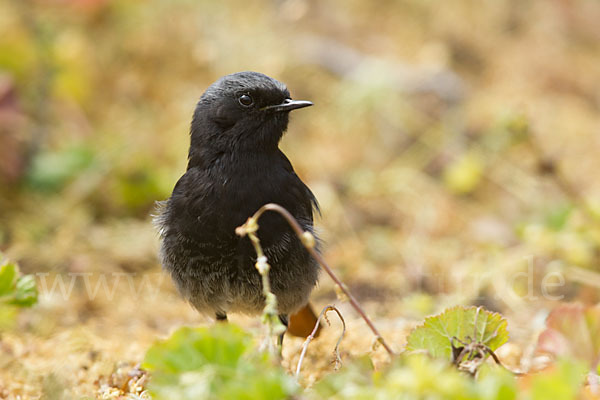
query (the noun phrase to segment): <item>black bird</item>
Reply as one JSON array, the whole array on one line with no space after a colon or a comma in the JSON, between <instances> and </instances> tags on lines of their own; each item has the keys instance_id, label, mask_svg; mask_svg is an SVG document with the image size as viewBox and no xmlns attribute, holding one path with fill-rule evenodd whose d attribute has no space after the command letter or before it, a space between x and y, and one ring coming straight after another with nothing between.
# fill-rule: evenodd
<instances>
[{"instance_id":1,"label":"black bird","mask_svg":"<svg viewBox=\"0 0 600 400\"><path fill-rule=\"evenodd\" d=\"M313 105L308 101L292 100L286 85L258 72L240 72L222 77L211 85L200 98L193 115L187 170L177 183L169 199L160 203L155 221L161 237L161 257L163 266L170 274L181 294L201 313L214 315L217 320L226 320L228 312L260 313L264 307L261 278L255 267L256 254L249 238L236 236L235 228L241 225L265 203L276 203L287 209L298 221L304 229L313 232L313 211L319 211L315 196L296 174L290 162L278 146L288 124L290 111ZM318 279L319 267L281 216L268 212L260 218L258 235L271 267L269 274L272 292L276 295L280 319L287 326L288 316L306 305L310 294Z\"/></svg>"}]
</instances>

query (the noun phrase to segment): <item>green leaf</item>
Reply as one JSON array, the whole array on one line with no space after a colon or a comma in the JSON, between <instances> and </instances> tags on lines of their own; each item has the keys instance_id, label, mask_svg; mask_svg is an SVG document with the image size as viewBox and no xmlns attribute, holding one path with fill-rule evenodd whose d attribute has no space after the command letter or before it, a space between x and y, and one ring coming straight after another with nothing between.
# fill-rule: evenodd
<instances>
[{"instance_id":1,"label":"green leaf","mask_svg":"<svg viewBox=\"0 0 600 400\"><path fill-rule=\"evenodd\" d=\"M13 300L10 302L13 304L24 307L29 307L33 305L37 302L38 298L38 292L37 287L34 276L30 275L26 275L18 278L16 285L16 289Z\"/></svg>"},{"instance_id":2,"label":"green leaf","mask_svg":"<svg viewBox=\"0 0 600 400\"><path fill-rule=\"evenodd\" d=\"M0 265L0 298L10 295L14 291L15 281L17 275L18 269L14 263L6 262Z\"/></svg>"},{"instance_id":3,"label":"green leaf","mask_svg":"<svg viewBox=\"0 0 600 400\"><path fill-rule=\"evenodd\" d=\"M0 303L0 332L11 329L14 327L18 309L17 307L10 306Z\"/></svg>"},{"instance_id":4,"label":"green leaf","mask_svg":"<svg viewBox=\"0 0 600 400\"><path fill-rule=\"evenodd\" d=\"M451 341L453 337L468 343L473 340L489 347L493 351L508 341L507 322L500 314L490 312L481 308L473 307L467 308L459 306L446 310L441 314L426 319L423 325L416 328L412 331L407 340L407 350L411 351L426 350L431 356L451 359L452 353Z\"/></svg>"},{"instance_id":5,"label":"green leaf","mask_svg":"<svg viewBox=\"0 0 600 400\"><path fill-rule=\"evenodd\" d=\"M387 393L411 393L416 398L466 399L469 398L467 394L470 390L472 383L467 376L450 367L447 363L440 360L433 360L422 354L412 354L400 360L393 369L388 372L386 382L381 382L384 386L388 388Z\"/></svg>"},{"instance_id":6,"label":"green leaf","mask_svg":"<svg viewBox=\"0 0 600 400\"><path fill-rule=\"evenodd\" d=\"M233 379L229 380L222 386L218 392L218 399L231 400L278 399L288 399L289 395L297 392L298 387L292 379L279 367L269 363L264 363L259 371L256 367L249 368L245 367L241 368Z\"/></svg>"},{"instance_id":7,"label":"green leaf","mask_svg":"<svg viewBox=\"0 0 600 400\"><path fill-rule=\"evenodd\" d=\"M265 355L251 352L253 348L250 335L232 324L218 324L212 327L196 328L180 328L169 338L152 346L147 352L142 367L151 372L151 382L149 388L155 399L232 399L286 399L298 391L299 387L284 371Z\"/></svg>"},{"instance_id":8,"label":"green leaf","mask_svg":"<svg viewBox=\"0 0 600 400\"><path fill-rule=\"evenodd\" d=\"M477 391L481 399L492 400L516 400L518 388L514 375L506 369L491 365L482 365L479 371L477 379L475 382Z\"/></svg>"},{"instance_id":9,"label":"green leaf","mask_svg":"<svg viewBox=\"0 0 600 400\"><path fill-rule=\"evenodd\" d=\"M19 276L19 269L17 265L8 261L4 261L2 265L0 265L0 300L6 303L21 306L30 306L36 303L38 294L35 279L32 275Z\"/></svg>"},{"instance_id":10,"label":"green leaf","mask_svg":"<svg viewBox=\"0 0 600 400\"><path fill-rule=\"evenodd\" d=\"M4 259L2 253L0 253L0 331L13 327L17 313L17 307L23 307L30 306L36 303L38 294L35 279L32 275L19 276L19 269L17 264L9 262L8 260Z\"/></svg>"},{"instance_id":11,"label":"green leaf","mask_svg":"<svg viewBox=\"0 0 600 400\"><path fill-rule=\"evenodd\" d=\"M373 397L374 385L375 379L379 382L388 378L384 370L382 374L374 374L374 369L371 361L368 357L364 356L347 364L337 373L330 374L326 376L315 385L312 391L308 393L308 399L331 399L346 398L350 399L357 398L362 394L367 393ZM353 393L354 397L349 394Z\"/></svg>"},{"instance_id":12,"label":"green leaf","mask_svg":"<svg viewBox=\"0 0 600 400\"><path fill-rule=\"evenodd\" d=\"M195 328L183 327L177 330L168 340L153 345L148 351L144 359L143 368L150 370L156 370L174 373L196 370L207 364L214 364L223 366L234 367L238 362L243 353L248 349L250 339L248 335L239 328L230 324L226 325L222 324L209 328Z\"/></svg>"},{"instance_id":13,"label":"green leaf","mask_svg":"<svg viewBox=\"0 0 600 400\"><path fill-rule=\"evenodd\" d=\"M315 385L311 391L305 392L305 396L309 399L363 400L372 399L404 399L408 400L427 399L462 400L515 400L517 395L517 383L513 375L504 369L493 365L483 366L478 379L474 379L452 367L446 361L431 358L422 354L411 354L405 353L400 355L390 364L374 372L371 363L360 360L345 365L341 371L327 376Z\"/></svg>"},{"instance_id":14,"label":"green leaf","mask_svg":"<svg viewBox=\"0 0 600 400\"><path fill-rule=\"evenodd\" d=\"M558 400L574 400L584 381L586 369L582 363L565 359L561 359L553 370L544 372L534 376L531 383L531 400L545 400L549 399Z\"/></svg>"}]
</instances>

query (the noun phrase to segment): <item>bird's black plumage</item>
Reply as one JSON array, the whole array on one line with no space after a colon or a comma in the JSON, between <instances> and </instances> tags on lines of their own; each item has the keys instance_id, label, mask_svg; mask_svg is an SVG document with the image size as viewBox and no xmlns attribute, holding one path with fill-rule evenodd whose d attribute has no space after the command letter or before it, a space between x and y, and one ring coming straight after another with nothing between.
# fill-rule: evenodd
<instances>
[{"instance_id":1,"label":"bird's black plumage","mask_svg":"<svg viewBox=\"0 0 600 400\"><path fill-rule=\"evenodd\" d=\"M289 111L313 104L292 100L285 85L265 75L254 72L241 72L223 77L211 85L201 97L195 110L191 126L191 139L187 170L177 183L170 198L160 204L155 221L161 236L161 257L164 268L170 273L181 294L199 311L224 319L229 312L259 313L264 307L261 278L255 267L256 254L248 238L236 236L234 229L266 203L276 203L287 209L299 222L305 230L313 231L313 210L318 208L314 195L295 173L291 163L277 146L288 125ZM260 218L259 237L271 268L269 275L272 290L277 297L279 311L283 318L306 304L310 293L317 281L319 268L282 217L274 213L267 213Z\"/></svg>"}]
</instances>

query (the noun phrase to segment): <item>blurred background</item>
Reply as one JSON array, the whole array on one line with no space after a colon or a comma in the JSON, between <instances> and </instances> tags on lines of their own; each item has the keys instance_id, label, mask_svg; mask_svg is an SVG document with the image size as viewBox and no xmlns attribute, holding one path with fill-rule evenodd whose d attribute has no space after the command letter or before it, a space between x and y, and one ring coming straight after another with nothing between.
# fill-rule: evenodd
<instances>
[{"instance_id":1,"label":"blurred background","mask_svg":"<svg viewBox=\"0 0 600 400\"><path fill-rule=\"evenodd\" d=\"M139 362L150 342L183 324L210 323L181 301L157 261L158 240L150 221L155 201L167 198L186 165L189 125L195 103L207 86L222 75L244 70L259 71L286 83L294 98L314 101L315 107L295 113L281 147L322 204L322 216L316 223L325 242L324 255L399 351L408 329L425 316L456 304L479 304L508 316L511 338L526 352L548 311L558 301L598 302L600 283L600 26L600 3L593 0L536 0L452 1L408 0L366 1L268 0L219 2L183 0L0 0L0 250L39 280L40 304L21 316L16 327L2 335L0 396L34 396L60 386L75 394L109 393L115 369ZM349 307L341 305L351 328L345 353L364 354L372 345L370 337ZM335 291L327 275L312 296L317 309L335 300ZM257 320L236 316L234 321L257 329ZM302 343L291 340L290 358Z\"/></svg>"}]
</instances>

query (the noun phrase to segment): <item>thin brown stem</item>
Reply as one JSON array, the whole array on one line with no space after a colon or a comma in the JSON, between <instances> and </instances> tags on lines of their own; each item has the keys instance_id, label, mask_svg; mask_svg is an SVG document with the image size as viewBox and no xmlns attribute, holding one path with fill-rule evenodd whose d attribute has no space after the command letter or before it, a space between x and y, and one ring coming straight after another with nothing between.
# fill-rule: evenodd
<instances>
[{"instance_id":1,"label":"thin brown stem","mask_svg":"<svg viewBox=\"0 0 600 400\"><path fill-rule=\"evenodd\" d=\"M343 328L342 332L336 344L334 349L334 353L336 364L336 369L338 369L342 362L341 357L339 353L339 347L342 340L345 334L346 330L346 324L344 319L341 313L334 305L328 305L323 308L311 333L306 339L303 345L302 351L297 365L296 372L296 378L298 378L300 373L302 364L309 345L314 338L319 328L322 319L326 317L326 313L329 311L335 311L339 317L342 322Z\"/></svg>"},{"instance_id":2,"label":"thin brown stem","mask_svg":"<svg viewBox=\"0 0 600 400\"><path fill-rule=\"evenodd\" d=\"M347 297L352 306L366 323L375 336L377 340L392 357L395 353L383 338L371 320L366 314L358 302L347 288L336 275L323 258L315 249L315 241L314 237L310 232L304 231L296 220L285 208L273 203L269 203L261 207L248 221L257 221L265 211L275 211L282 215L287 221L302 242L305 247L311 255L321 266L331 278L338 287Z\"/></svg>"}]
</instances>

